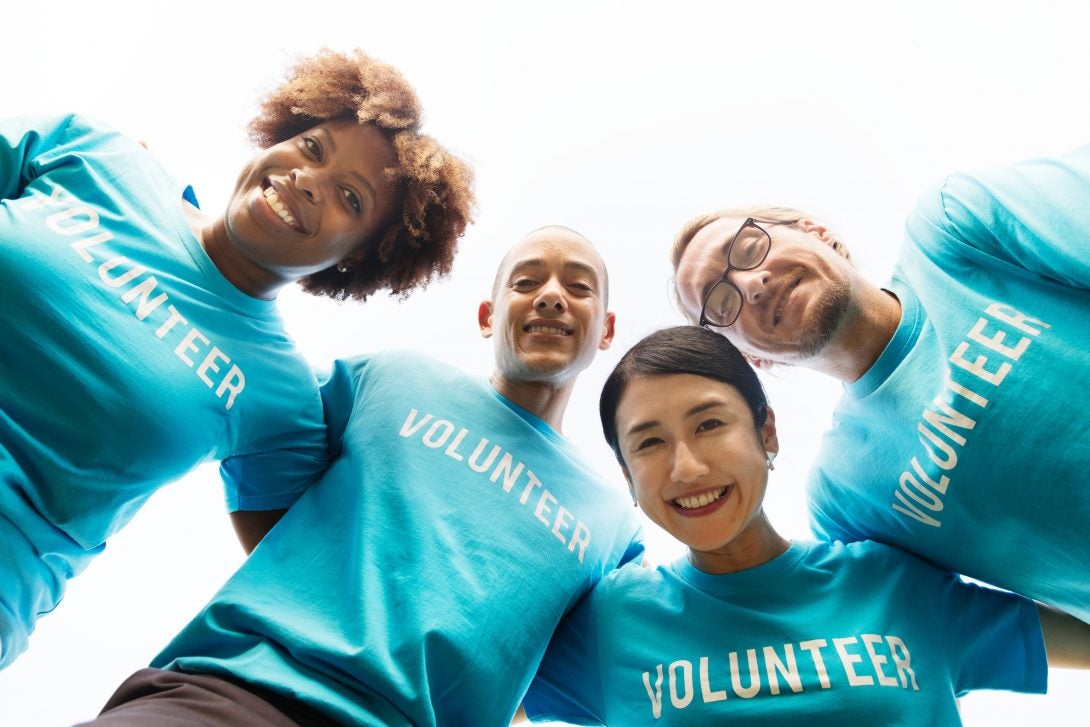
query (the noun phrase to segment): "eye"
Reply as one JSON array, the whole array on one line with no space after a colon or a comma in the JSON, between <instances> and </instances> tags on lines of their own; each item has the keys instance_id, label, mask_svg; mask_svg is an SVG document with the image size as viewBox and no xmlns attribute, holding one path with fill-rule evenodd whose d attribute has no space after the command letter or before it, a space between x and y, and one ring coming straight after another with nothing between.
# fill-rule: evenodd
<instances>
[{"instance_id":1,"label":"eye","mask_svg":"<svg viewBox=\"0 0 1090 727\"><path fill-rule=\"evenodd\" d=\"M649 437L638 441L632 450L636 452L647 449L663 442L662 438L654 437Z\"/></svg>"},{"instance_id":2,"label":"eye","mask_svg":"<svg viewBox=\"0 0 1090 727\"><path fill-rule=\"evenodd\" d=\"M341 191L342 196L355 212L358 214L362 211L362 204L358 195L352 190L344 187Z\"/></svg>"},{"instance_id":3,"label":"eye","mask_svg":"<svg viewBox=\"0 0 1090 727\"><path fill-rule=\"evenodd\" d=\"M510 283L509 287L516 290L529 290L536 286L537 282L535 280L527 278L519 278Z\"/></svg>"},{"instance_id":4,"label":"eye","mask_svg":"<svg viewBox=\"0 0 1090 727\"><path fill-rule=\"evenodd\" d=\"M322 148L319 142L313 137L308 136L303 138L303 143L310 154L318 161L322 161Z\"/></svg>"},{"instance_id":5,"label":"eye","mask_svg":"<svg viewBox=\"0 0 1090 727\"><path fill-rule=\"evenodd\" d=\"M594 290L590 284L580 282L570 283L568 286L584 294L588 294L593 293Z\"/></svg>"},{"instance_id":6,"label":"eye","mask_svg":"<svg viewBox=\"0 0 1090 727\"><path fill-rule=\"evenodd\" d=\"M699 432L709 431L724 426L724 423L720 420L712 418L703 421L697 426L696 431Z\"/></svg>"}]
</instances>

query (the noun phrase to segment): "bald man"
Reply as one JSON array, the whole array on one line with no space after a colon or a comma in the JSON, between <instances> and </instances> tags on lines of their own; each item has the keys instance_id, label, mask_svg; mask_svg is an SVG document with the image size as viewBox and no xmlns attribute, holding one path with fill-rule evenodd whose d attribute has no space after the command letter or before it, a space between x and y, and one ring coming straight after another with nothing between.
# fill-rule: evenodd
<instances>
[{"instance_id":1,"label":"bald man","mask_svg":"<svg viewBox=\"0 0 1090 727\"><path fill-rule=\"evenodd\" d=\"M493 342L496 365L487 383L417 353L385 352L338 361L323 388L333 465L282 519L211 602L153 662L124 683L93 725L191 724L244 725L507 725L511 720L559 620L607 571L642 555L637 522L620 483L605 484L561 433L562 420L577 377L613 339L614 315L607 310L606 268L592 245L575 231L555 226L536 230L513 247L500 264L493 293L477 311L481 333Z\"/></svg>"}]
</instances>

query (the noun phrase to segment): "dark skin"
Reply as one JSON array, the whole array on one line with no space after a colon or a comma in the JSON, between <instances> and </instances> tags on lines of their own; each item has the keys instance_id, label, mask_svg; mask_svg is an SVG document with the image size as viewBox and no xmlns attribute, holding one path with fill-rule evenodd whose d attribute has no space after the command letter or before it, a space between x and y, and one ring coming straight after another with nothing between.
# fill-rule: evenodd
<instances>
[{"instance_id":1,"label":"dark skin","mask_svg":"<svg viewBox=\"0 0 1090 727\"><path fill-rule=\"evenodd\" d=\"M396 153L389 141L377 127L344 120L321 123L280 144L261 151L242 171L225 215L210 219L194 208L186 208L191 227L218 269L239 289L256 298L274 298L283 286L334 264L354 265L364 246L362 242L371 239L389 224L399 202L396 189L384 173L397 165ZM232 525L247 555L283 515L286 510L240 511L231 514Z\"/></svg>"},{"instance_id":2,"label":"dark skin","mask_svg":"<svg viewBox=\"0 0 1090 727\"><path fill-rule=\"evenodd\" d=\"M288 510L283 509L266 511L237 511L230 514L231 522L237 537L248 556L257 545Z\"/></svg>"}]
</instances>

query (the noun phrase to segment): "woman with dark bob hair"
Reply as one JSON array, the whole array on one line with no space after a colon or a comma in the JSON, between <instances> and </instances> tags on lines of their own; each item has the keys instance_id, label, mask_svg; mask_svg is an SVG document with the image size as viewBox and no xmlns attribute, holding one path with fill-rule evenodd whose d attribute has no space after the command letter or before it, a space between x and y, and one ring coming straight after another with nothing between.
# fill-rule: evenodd
<instances>
[{"instance_id":1,"label":"woman with dark bob hair","mask_svg":"<svg viewBox=\"0 0 1090 727\"><path fill-rule=\"evenodd\" d=\"M223 215L210 216L198 209L192 190L171 178L138 143L80 115L0 119L0 370L0 668L24 650L37 618L60 603L68 579L78 574L156 489L206 460L220 460L228 508L247 549L328 465L323 413L316 380L285 331L273 300L284 285L296 281L313 294L362 300L380 289L401 297L448 273L473 205L471 169L420 130L420 106L414 92L397 70L358 52L324 51L296 63L284 83L267 96L249 131L260 150L242 171Z\"/></svg>"},{"instance_id":2,"label":"woman with dark bob hair","mask_svg":"<svg viewBox=\"0 0 1090 727\"><path fill-rule=\"evenodd\" d=\"M689 548L686 558L656 568L626 567L607 576L559 628L524 707L532 719L561 719L579 724L644 725L774 724L779 725L958 725L957 697L975 688L1045 692L1048 662L1056 666L1087 667L1090 626L1014 594L970 584L905 552L867 540L850 544L786 540L773 529L762 508L769 472L779 447L774 416L755 372L728 340L703 328L687 325L651 333L625 354L605 383L599 404L603 429L627 479L634 500L652 520Z\"/></svg>"}]
</instances>

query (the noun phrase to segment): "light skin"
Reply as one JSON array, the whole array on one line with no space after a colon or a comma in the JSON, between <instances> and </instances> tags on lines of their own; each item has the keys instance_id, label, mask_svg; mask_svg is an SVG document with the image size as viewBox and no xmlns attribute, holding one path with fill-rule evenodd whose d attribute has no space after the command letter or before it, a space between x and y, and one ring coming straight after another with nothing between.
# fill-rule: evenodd
<instances>
[{"instance_id":1,"label":"light skin","mask_svg":"<svg viewBox=\"0 0 1090 727\"><path fill-rule=\"evenodd\" d=\"M737 321L728 328L711 328L733 342L758 367L779 363L803 365L847 382L855 381L869 369L891 338L902 315L898 299L863 277L850 263L832 249L833 236L828 228L811 219L804 219L793 225L764 225L772 240L767 258L754 270L731 271L729 278L743 294L743 305ZM686 313L697 319L707 290L720 279L727 265L727 246L745 219L725 216L706 225L695 234L680 259L676 273L677 294Z\"/></svg>"},{"instance_id":2,"label":"light skin","mask_svg":"<svg viewBox=\"0 0 1090 727\"><path fill-rule=\"evenodd\" d=\"M779 452L774 413L770 410L764 424L758 428L744 399L732 386L691 374L672 374L652 377L638 376L629 381L617 407L616 422L626 479L642 510L651 520L689 547L690 561L702 571L719 574L751 568L771 560L786 550L790 543L775 532L762 509L768 478L767 452Z\"/></svg>"},{"instance_id":3,"label":"light skin","mask_svg":"<svg viewBox=\"0 0 1090 727\"><path fill-rule=\"evenodd\" d=\"M584 237L564 227L546 227L531 233L510 250L499 267L492 298L481 302L477 313L481 335L494 340L495 366L490 382L501 395L547 422L554 430L561 431L563 415L579 374L590 365L598 351L608 349L614 336L615 314L606 310L606 270L599 255Z\"/></svg>"},{"instance_id":4,"label":"light skin","mask_svg":"<svg viewBox=\"0 0 1090 727\"><path fill-rule=\"evenodd\" d=\"M699 570L713 574L731 573L765 564L788 549L790 543L773 529L762 509L768 478L767 452L779 451L773 412L761 427L756 426L749 406L732 385L687 373L633 378L626 386L615 416L625 476L641 508L650 519L688 547L690 560ZM1037 604L1050 667L1090 669L1090 625L1042 604Z\"/></svg>"},{"instance_id":5,"label":"light skin","mask_svg":"<svg viewBox=\"0 0 1090 727\"><path fill-rule=\"evenodd\" d=\"M224 216L210 218L187 205L189 223L217 268L239 289L256 298L273 299L284 285L334 265L356 266L362 258L365 245L388 225L398 202L396 184L386 172L397 167L396 151L378 127L349 120L323 122L294 137L259 152L242 170Z\"/></svg>"}]
</instances>

